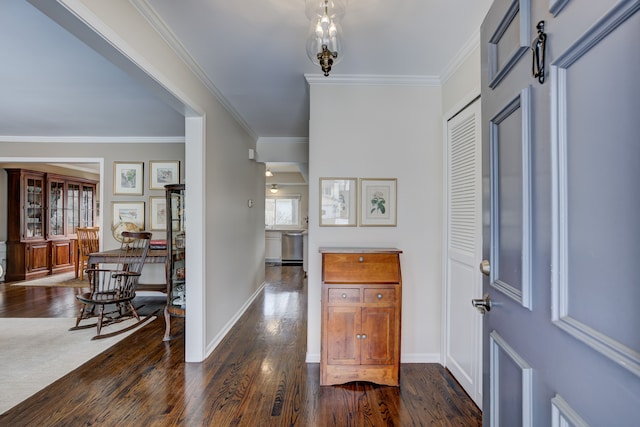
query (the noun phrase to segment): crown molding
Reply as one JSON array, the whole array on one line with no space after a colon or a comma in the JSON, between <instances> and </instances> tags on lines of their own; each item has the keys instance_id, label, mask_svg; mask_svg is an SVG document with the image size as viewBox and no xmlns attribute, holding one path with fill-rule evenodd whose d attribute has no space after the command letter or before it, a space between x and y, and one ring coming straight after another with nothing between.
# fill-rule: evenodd
<instances>
[{"instance_id":1,"label":"crown molding","mask_svg":"<svg viewBox=\"0 0 640 427\"><path fill-rule=\"evenodd\" d=\"M440 79L436 76L402 75L356 75L334 74L327 77L321 74L304 74L305 78L309 85L345 85L364 86L368 85L375 86L393 85L398 86L440 86Z\"/></svg>"},{"instance_id":2,"label":"crown molding","mask_svg":"<svg viewBox=\"0 0 640 427\"><path fill-rule=\"evenodd\" d=\"M91 143L99 144L104 143L118 143L129 144L133 143L152 144L185 143L185 136L167 137L113 137L109 136L105 137L81 136L0 136L0 143L80 143L84 144Z\"/></svg>"},{"instance_id":3,"label":"crown molding","mask_svg":"<svg viewBox=\"0 0 640 427\"><path fill-rule=\"evenodd\" d=\"M147 0L130 0L132 4L182 60L187 66L210 91L223 106L255 141L258 136L240 114L220 91L207 76L204 71L193 58L183 44L181 43L176 35L148 2Z\"/></svg>"}]
</instances>

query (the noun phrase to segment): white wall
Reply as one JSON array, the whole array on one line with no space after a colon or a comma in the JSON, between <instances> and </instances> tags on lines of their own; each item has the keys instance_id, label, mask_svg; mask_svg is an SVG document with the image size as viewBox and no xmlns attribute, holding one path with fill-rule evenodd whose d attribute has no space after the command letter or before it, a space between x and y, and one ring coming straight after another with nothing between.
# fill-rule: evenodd
<instances>
[{"instance_id":1,"label":"white wall","mask_svg":"<svg viewBox=\"0 0 640 427\"><path fill-rule=\"evenodd\" d=\"M308 336L307 362L318 362L320 353L321 256L318 252L319 247L334 246L396 247L404 251L401 257L403 283L402 344L402 362L439 362L441 331L441 255L442 173L441 90L439 86L377 85L312 85L310 89L311 99L311 113L309 143L310 161L309 213ZM397 227L319 227L317 214L319 194L318 183L321 177L397 178Z\"/></svg>"},{"instance_id":2,"label":"white wall","mask_svg":"<svg viewBox=\"0 0 640 427\"><path fill-rule=\"evenodd\" d=\"M468 52L468 55L456 70L448 76L442 85L442 110L445 114L444 120L450 119L452 114L456 113L469 103L476 97L480 95L481 80L480 71L481 61L480 48L477 42L474 47Z\"/></svg>"},{"instance_id":3,"label":"white wall","mask_svg":"<svg viewBox=\"0 0 640 427\"><path fill-rule=\"evenodd\" d=\"M185 105L186 122L185 159L187 251L187 281L186 361L199 361L204 359L220 341L251 298L264 282L264 203L260 201L264 192L264 167L248 159L248 148L255 148L256 138L247 131L201 81L160 35L128 0L59 0L68 8L148 74L151 78ZM246 201L252 197L257 202L251 209Z\"/></svg>"}]
</instances>

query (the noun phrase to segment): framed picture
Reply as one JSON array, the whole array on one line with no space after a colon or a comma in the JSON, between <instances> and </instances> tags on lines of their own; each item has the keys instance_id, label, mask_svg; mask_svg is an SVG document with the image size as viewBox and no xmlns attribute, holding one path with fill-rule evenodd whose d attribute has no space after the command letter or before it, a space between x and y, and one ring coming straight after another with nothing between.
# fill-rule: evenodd
<instances>
[{"instance_id":1,"label":"framed picture","mask_svg":"<svg viewBox=\"0 0 640 427\"><path fill-rule=\"evenodd\" d=\"M357 226L357 178L320 178L320 201L319 226Z\"/></svg>"},{"instance_id":2,"label":"framed picture","mask_svg":"<svg viewBox=\"0 0 640 427\"><path fill-rule=\"evenodd\" d=\"M360 178L360 226L396 226L397 204L397 198L396 194L397 188L397 179L370 179Z\"/></svg>"},{"instance_id":3,"label":"framed picture","mask_svg":"<svg viewBox=\"0 0 640 427\"><path fill-rule=\"evenodd\" d=\"M145 227L145 202L112 202L112 226L120 222L130 222L136 224L143 231Z\"/></svg>"},{"instance_id":4,"label":"framed picture","mask_svg":"<svg viewBox=\"0 0 640 427\"><path fill-rule=\"evenodd\" d=\"M167 224L166 197L162 197L150 197L150 230L166 230Z\"/></svg>"},{"instance_id":5,"label":"framed picture","mask_svg":"<svg viewBox=\"0 0 640 427\"><path fill-rule=\"evenodd\" d=\"M143 195L143 162L114 162L114 195Z\"/></svg>"},{"instance_id":6,"label":"framed picture","mask_svg":"<svg viewBox=\"0 0 640 427\"><path fill-rule=\"evenodd\" d=\"M151 190L164 190L164 186L168 184L179 184L180 178L180 161L150 161L150 181L149 185Z\"/></svg>"}]
</instances>

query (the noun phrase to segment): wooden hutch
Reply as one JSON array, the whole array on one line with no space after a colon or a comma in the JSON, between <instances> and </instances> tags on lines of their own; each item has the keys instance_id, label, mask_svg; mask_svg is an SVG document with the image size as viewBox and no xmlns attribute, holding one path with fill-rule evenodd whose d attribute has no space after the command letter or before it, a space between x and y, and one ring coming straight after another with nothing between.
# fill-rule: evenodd
<instances>
[{"instance_id":1,"label":"wooden hutch","mask_svg":"<svg viewBox=\"0 0 640 427\"><path fill-rule=\"evenodd\" d=\"M7 281L21 281L72 270L74 270L76 227L94 226L96 219L96 181L56 174L22 169L6 169L8 181L7 242Z\"/></svg>"}]
</instances>

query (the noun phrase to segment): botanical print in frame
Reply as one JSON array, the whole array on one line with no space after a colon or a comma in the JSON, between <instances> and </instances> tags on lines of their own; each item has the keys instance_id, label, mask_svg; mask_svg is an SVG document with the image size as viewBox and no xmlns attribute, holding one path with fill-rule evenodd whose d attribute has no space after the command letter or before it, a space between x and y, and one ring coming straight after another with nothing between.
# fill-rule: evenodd
<instances>
[{"instance_id":1,"label":"botanical print in frame","mask_svg":"<svg viewBox=\"0 0 640 427\"><path fill-rule=\"evenodd\" d=\"M165 190L165 185L172 184L180 184L180 161L150 161L150 179L149 184L151 190Z\"/></svg>"},{"instance_id":2,"label":"botanical print in frame","mask_svg":"<svg viewBox=\"0 0 640 427\"><path fill-rule=\"evenodd\" d=\"M167 221L166 198L163 196L159 197L150 197L150 230L167 230Z\"/></svg>"},{"instance_id":3,"label":"botanical print in frame","mask_svg":"<svg viewBox=\"0 0 640 427\"><path fill-rule=\"evenodd\" d=\"M142 230L144 230L145 224L145 202L112 202L112 226L114 226L120 222L130 222L135 224Z\"/></svg>"},{"instance_id":4,"label":"botanical print in frame","mask_svg":"<svg viewBox=\"0 0 640 427\"><path fill-rule=\"evenodd\" d=\"M143 195L143 162L114 162L114 180L113 195Z\"/></svg>"},{"instance_id":5,"label":"botanical print in frame","mask_svg":"<svg viewBox=\"0 0 640 427\"><path fill-rule=\"evenodd\" d=\"M319 226L357 226L357 178L320 178L320 205Z\"/></svg>"},{"instance_id":6,"label":"botanical print in frame","mask_svg":"<svg viewBox=\"0 0 640 427\"><path fill-rule=\"evenodd\" d=\"M396 226L397 208L397 179L393 178L385 179L376 179L360 178L360 226Z\"/></svg>"}]
</instances>

